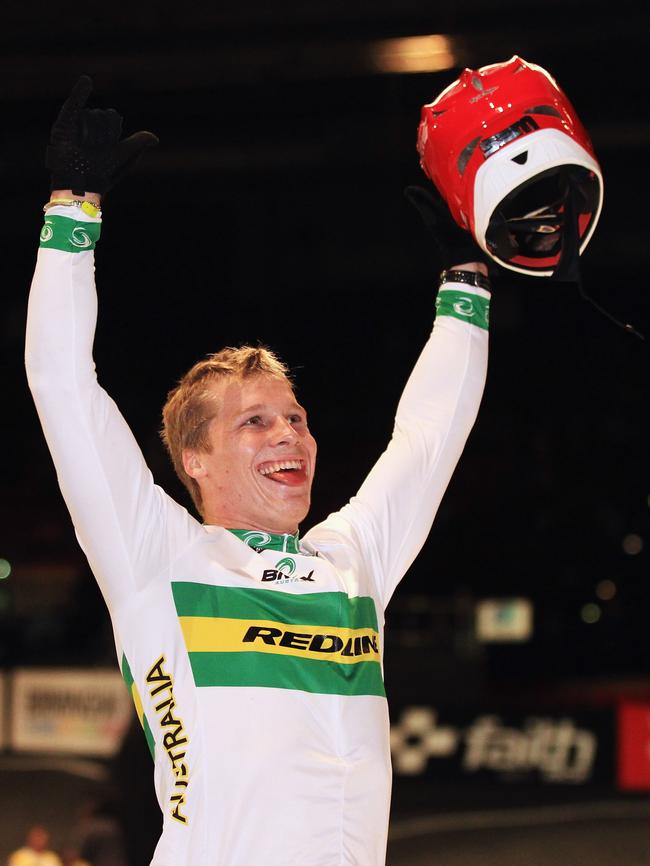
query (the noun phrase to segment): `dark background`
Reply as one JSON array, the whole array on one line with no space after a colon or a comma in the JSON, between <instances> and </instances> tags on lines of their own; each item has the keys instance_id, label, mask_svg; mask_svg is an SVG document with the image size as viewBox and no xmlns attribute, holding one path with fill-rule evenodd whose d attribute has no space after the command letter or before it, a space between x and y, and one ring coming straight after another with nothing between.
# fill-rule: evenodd
<instances>
[{"instance_id":1,"label":"dark background","mask_svg":"<svg viewBox=\"0 0 650 866\"><path fill-rule=\"evenodd\" d=\"M650 132L647 67L650 13L638 4L470 2L442 5L413 0L376 0L372 2L247 2L182 8L166 1L86 8L74 15L57 4L12 4L3 9L0 69L3 315L0 348L3 389L0 553L14 568L0 588L0 665L113 663L107 615L74 538L27 388L22 363L26 300L48 186L43 153L58 106L81 71L95 79L94 105L119 109L127 133L146 127L160 135L160 146L105 200L103 236L97 254L100 317L95 352L100 379L124 411L160 484L187 503L158 440L160 409L168 389L194 360L227 344L264 342L292 365L321 450L309 526L350 497L388 440L400 390L431 327L438 262L418 216L402 196L406 184L424 182L414 145L420 109L463 69L505 60L515 53L550 70L576 106L602 164L606 191L602 220L582 261L586 289L617 316L649 332L648 151ZM648 345L618 329L581 300L575 287L503 272L494 285L490 374L479 418L427 542L388 614L388 682L410 671L409 641L428 646L433 690L451 680L486 689L587 682L605 677L614 684L647 675L648 540L647 402ZM534 638L524 646L484 648L472 642L471 613L475 599L515 595L532 599L536 608ZM434 33L450 37L455 66L441 72L380 73L373 60L380 40ZM611 601L598 600L595 587L606 578L617 586ZM589 602L600 605L599 622L584 623L580 610ZM625 554L622 540L635 535L640 553Z\"/></svg>"}]
</instances>

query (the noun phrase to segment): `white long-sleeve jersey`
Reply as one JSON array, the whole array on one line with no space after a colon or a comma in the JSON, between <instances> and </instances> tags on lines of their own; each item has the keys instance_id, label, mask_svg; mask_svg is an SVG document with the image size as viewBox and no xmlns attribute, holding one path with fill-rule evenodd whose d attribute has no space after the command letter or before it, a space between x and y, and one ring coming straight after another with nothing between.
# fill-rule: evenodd
<instances>
[{"instance_id":1,"label":"white long-sleeve jersey","mask_svg":"<svg viewBox=\"0 0 650 866\"><path fill-rule=\"evenodd\" d=\"M385 856L391 781L388 714L382 676L383 613L394 588L420 550L476 416L486 373L488 292L460 284L446 284L438 294L436 324L399 402L393 438L354 498L301 538L204 526L155 485L138 446L115 404L97 382L92 354L96 314L93 252L100 224L75 208L58 207L48 210L29 302L26 358L29 382L79 542L102 589L113 623L120 666L133 697L155 764L155 786L163 817L163 830L151 866L382 866Z\"/></svg>"}]
</instances>

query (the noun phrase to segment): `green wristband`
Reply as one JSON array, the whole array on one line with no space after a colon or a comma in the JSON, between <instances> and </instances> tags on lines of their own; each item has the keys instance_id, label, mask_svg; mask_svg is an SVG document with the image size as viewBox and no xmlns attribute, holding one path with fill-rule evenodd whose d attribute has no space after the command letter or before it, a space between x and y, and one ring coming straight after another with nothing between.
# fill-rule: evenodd
<instances>
[{"instance_id":1,"label":"green wristband","mask_svg":"<svg viewBox=\"0 0 650 866\"><path fill-rule=\"evenodd\" d=\"M40 247L75 253L94 250L101 231L101 223L80 221L57 215L47 215L40 236Z\"/></svg>"},{"instance_id":2,"label":"green wristband","mask_svg":"<svg viewBox=\"0 0 650 866\"><path fill-rule=\"evenodd\" d=\"M490 302L488 298L481 295L456 289L447 289L443 287L439 290L436 300L436 306L437 316L450 316L488 331L489 321L489 308Z\"/></svg>"}]
</instances>

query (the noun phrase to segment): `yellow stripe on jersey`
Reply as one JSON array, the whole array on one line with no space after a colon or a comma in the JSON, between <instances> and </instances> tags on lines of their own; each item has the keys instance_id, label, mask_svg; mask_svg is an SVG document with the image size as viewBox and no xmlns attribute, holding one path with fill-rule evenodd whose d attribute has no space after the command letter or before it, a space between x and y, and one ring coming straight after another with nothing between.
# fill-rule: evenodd
<instances>
[{"instance_id":1,"label":"yellow stripe on jersey","mask_svg":"<svg viewBox=\"0 0 650 866\"><path fill-rule=\"evenodd\" d=\"M256 652L286 655L351 664L361 661L380 661L379 638L376 630L369 628L343 628L281 623L273 620L251 619L235 619L215 617L184 616L179 617L188 652Z\"/></svg>"}]
</instances>

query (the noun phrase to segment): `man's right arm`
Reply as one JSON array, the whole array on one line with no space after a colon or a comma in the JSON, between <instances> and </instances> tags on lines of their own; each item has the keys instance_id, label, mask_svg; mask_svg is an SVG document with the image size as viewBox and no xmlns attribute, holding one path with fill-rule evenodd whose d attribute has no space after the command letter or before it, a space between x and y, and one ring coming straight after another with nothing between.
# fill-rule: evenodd
<instances>
[{"instance_id":1,"label":"man's right arm","mask_svg":"<svg viewBox=\"0 0 650 866\"><path fill-rule=\"evenodd\" d=\"M55 206L48 209L29 300L27 327L26 360L28 379L59 480L79 540L109 604L118 605L166 569L167 564L199 533L199 525L185 510L171 500L154 482L132 433L111 398L98 384L91 352L98 308L94 280L94 247L100 231L100 220L74 206ZM52 198L71 198L62 191L56 191Z\"/></svg>"}]
</instances>

